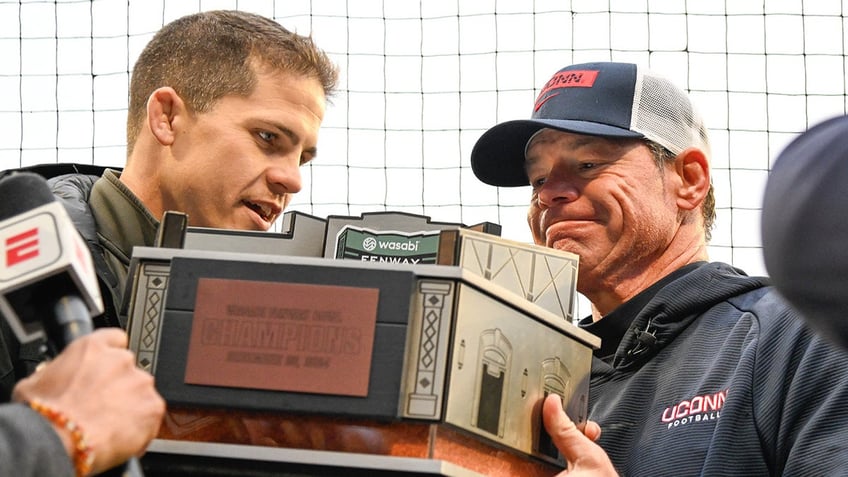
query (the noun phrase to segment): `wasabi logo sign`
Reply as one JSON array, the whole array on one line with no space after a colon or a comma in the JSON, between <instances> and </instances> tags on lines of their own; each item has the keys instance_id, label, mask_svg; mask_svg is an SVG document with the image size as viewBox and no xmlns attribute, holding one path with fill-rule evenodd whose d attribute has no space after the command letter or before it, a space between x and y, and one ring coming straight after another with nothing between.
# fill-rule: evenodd
<instances>
[{"instance_id":1,"label":"wasabi logo sign","mask_svg":"<svg viewBox=\"0 0 848 477\"><path fill-rule=\"evenodd\" d=\"M348 226L341 230L337 236L335 258L359 260L363 261L397 263L424 264L436 264L439 241L439 230L413 233L406 233L394 231L388 232L380 232Z\"/></svg>"}]
</instances>

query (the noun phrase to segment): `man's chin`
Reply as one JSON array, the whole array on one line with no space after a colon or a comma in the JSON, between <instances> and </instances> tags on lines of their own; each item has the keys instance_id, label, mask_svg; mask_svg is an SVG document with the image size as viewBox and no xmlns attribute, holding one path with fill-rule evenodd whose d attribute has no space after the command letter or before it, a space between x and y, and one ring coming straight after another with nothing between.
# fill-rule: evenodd
<instances>
[{"instance_id":1,"label":"man's chin","mask_svg":"<svg viewBox=\"0 0 848 477\"><path fill-rule=\"evenodd\" d=\"M550 248L566 252L575 253L579 254L580 246L573 239L569 238L558 238L560 239L551 240L546 246Z\"/></svg>"},{"instance_id":2,"label":"man's chin","mask_svg":"<svg viewBox=\"0 0 848 477\"><path fill-rule=\"evenodd\" d=\"M267 220L252 209L246 207L246 217L233 217L231 229L235 229L255 231L266 231L270 230L273 224L273 220Z\"/></svg>"}]
</instances>

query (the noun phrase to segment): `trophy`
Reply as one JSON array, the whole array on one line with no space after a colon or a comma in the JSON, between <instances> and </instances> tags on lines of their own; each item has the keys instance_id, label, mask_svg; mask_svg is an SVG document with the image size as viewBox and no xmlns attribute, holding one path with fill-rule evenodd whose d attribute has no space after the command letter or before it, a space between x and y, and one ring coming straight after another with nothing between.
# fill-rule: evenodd
<instances>
[{"instance_id":1,"label":"trophy","mask_svg":"<svg viewBox=\"0 0 848 477\"><path fill-rule=\"evenodd\" d=\"M591 354L600 340L572 324L578 259L572 254L506 240L484 229L442 224L428 230L404 213L404 224L385 222L392 214L380 214L381 226L356 220L323 231L324 257L228 251L213 244L200 248L137 247L133 253L126 309L131 348L137 353L138 364L151 372L170 410L157 437L142 462L151 473L163 468L226 473L248 468L280 475L358 475L527 475L550 476L565 466L541 423L541 402L549 393L559 394L569 415L580 426L586 419ZM370 242L378 253L382 244L385 253L392 252L399 260L364 260L351 250ZM265 250L293 250L294 245L268 245L269 240L291 241L297 234L279 234L275 239L264 235Z\"/></svg>"}]
</instances>

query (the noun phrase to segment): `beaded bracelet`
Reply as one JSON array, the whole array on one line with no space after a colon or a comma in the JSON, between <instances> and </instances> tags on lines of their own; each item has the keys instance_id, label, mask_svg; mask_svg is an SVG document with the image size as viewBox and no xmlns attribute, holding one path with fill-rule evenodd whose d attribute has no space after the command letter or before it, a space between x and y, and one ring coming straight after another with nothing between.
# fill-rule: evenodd
<instances>
[{"instance_id":1,"label":"beaded bracelet","mask_svg":"<svg viewBox=\"0 0 848 477\"><path fill-rule=\"evenodd\" d=\"M28 402L29 406L52 423L67 430L71 437L74 452L72 458L77 477L85 477L89 475L91 471L94 459L94 454L93 450L87 443L82 428L74 421L69 418L62 412L46 405L35 399Z\"/></svg>"}]
</instances>

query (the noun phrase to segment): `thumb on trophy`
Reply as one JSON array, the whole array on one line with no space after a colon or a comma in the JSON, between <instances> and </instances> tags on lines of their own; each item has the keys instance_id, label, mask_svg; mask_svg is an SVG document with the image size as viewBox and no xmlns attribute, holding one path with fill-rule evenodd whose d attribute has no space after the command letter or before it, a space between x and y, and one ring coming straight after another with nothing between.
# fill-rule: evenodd
<instances>
[{"instance_id":1,"label":"thumb on trophy","mask_svg":"<svg viewBox=\"0 0 848 477\"><path fill-rule=\"evenodd\" d=\"M601 430L599 425L593 421L588 421L582 432L568 416L563 408L561 397L556 394L549 394L543 404L543 419L545 427L553 442L568 463L568 469L560 473L558 477L567 475L572 477L579 476L614 476L618 475L605 451L598 445L594 441L600 437Z\"/></svg>"}]
</instances>

